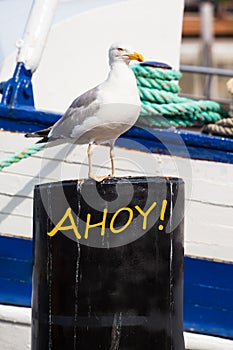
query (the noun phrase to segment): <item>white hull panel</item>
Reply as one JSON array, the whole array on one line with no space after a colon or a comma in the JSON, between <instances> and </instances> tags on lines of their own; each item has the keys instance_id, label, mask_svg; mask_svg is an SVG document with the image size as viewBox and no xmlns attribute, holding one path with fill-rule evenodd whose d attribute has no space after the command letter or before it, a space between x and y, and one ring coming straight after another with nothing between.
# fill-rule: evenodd
<instances>
[{"instance_id":1,"label":"white hull panel","mask_svg":"<svg viewBox=\"0 0 233 350\"><path fill-rule=\"evenodd\" d=\"M186 184L185 237L185 254L187 255L225 261L233 261L232 251L233 247L233 218L232 214L233 202L233 165L224 163L196 160L149 153L121 148L116 148L116 164L117 176L135 176L139 175L152 176L175 176L183 178ZM34 186L40 183L51 182L69 179L86 178L88 173L86 146L77 146L70 154L63 147L50 148L5 169L0 174L0 208L1 214L0 234L8 234L17 236L32 237L32 202ZM1 132L0 156L4 158L11 153L24 149L33 144L34 140L25 139L23 135L19 133ZM94 146L93 153L94 174L99 175L106 175L110 173L109 150L106 146Z\"/></svg>"}]
</instances>

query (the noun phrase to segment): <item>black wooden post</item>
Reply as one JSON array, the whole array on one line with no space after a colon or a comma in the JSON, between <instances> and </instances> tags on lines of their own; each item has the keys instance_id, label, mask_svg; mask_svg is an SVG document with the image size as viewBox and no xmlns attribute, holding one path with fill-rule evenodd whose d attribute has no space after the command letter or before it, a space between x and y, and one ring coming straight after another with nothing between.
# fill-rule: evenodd
<instances>
[{"instance_id":1,"label":"black wooden post","mask_svg":"<svg viewBox=\"0 0 233 350\"><path fill-rule=\"evenodd\" d=\"M183 227L184 205L184 184L181 179L171 178L144 177L132 178L109 178L97 184L94 180L70 181L42 185L35 187L34 205L34 257L33 280L32 321L32 350L64 350L68 349L89 350L145 350L184 350L182 308L183 300Z\"/></svg>"}]
</instances>

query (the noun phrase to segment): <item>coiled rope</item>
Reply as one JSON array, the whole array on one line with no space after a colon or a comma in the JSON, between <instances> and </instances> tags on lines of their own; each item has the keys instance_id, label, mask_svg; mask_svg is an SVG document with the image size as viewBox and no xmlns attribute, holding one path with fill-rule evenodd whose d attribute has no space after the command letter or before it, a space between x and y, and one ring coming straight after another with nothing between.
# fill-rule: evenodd
<instances>
[{"instance_id":1,"label":"coiled rope","mask_svg":"<svg viewBox=\"0 0 233 350\"><path fill-rule=\"evenodd\" d=\"M203 127L202 132L205 133L213 135L218 135L222 136L233 137L233 119L232 117L230 118L226 118L222 119L218 122L215 124L208 124Z\"/></svg>"},{"instance_id":2,"label":"coiled rope","mask_svg":"<svg viewBox=\"0 0 233 350\"><path fill-rule=\"evenodd\" d=\"M182 76L181 72L175 70L156 68L150 66L134 65L132 69L136 77L142 105L138 124L153 127L167 128L172 127L188 127L196 125L201 126L210 123L215 123L224 118L228 117L228 111L221 105L213 101L203 100L196 101L179 96L180 88L177 82Z\"/></svg>"},{"instance_id":3,"label":"coiled rope","mask_svg":"<svg viewBox=\"0 0 233 350\"><path fill-rule=\"evenodd\" d=\"M231 95L231 100L229 114L229 118L226 118L222 119L215 124L208 124L203 127L202 132L214 135L218 135L222 136L233 137L233 78L231 78L227 83L227 87L228 91Z\"/></svg>"}]
</instances>

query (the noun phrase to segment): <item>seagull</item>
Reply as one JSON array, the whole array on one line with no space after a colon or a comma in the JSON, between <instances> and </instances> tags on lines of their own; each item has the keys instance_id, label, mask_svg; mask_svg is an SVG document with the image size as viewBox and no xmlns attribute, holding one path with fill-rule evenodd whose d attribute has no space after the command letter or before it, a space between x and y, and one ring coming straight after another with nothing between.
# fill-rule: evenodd
<instances>
[{"instance_id":1,"label":"seagull","mask_svg":"<svg viewBox=\"0 0 233 350\"><path fill-rule=\"evenodd\" d=\"M92 145L96 143L110 145L111 177L115 177L114 150L114 145L117 138L132 126L134 125L139 116L141 104L135 76L130 67L130 62L134 60L141 62L144 60L143 56L127 46L118 44L113 44L109 50L109 59L110 71L105 81L76 98L64 114L54 125L49 128L35 132L26 134L25 137L43 137L38 143L44 143L49 147L64 143L83 144L88 144L87 152L89 169L88 174L89 178L94 178L92 171Z\"/></svg>"}]
</instances>

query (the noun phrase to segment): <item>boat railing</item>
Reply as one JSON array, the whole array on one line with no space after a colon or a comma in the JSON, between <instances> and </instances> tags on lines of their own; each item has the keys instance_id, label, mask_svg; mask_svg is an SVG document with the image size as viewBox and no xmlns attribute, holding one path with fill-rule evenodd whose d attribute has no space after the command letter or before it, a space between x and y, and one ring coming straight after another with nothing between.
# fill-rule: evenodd
<instances>
[{"instance_id":1,"label":"boat railing","mask_svg":"<svg viewBox=\"0 0 233 350\"><path fill-rule=\"evenodd\" d=\"M203 91L203 95L199 96L195 96L190 94L185 94L183 93L179 95L197 100L202 99L210 99L211 97L211 88L214 76L221 77L229 77L229 79L233 77L233 70L231 69L227 69L201 66L185 65L181 64L183 65L180 65L180 69L182 73L199 74L204 75L206 76ZM225 105L232 105L233 102L231 98L227 99L228 98L214 98L214 100Z\"/></svg>"}]
</instances>

